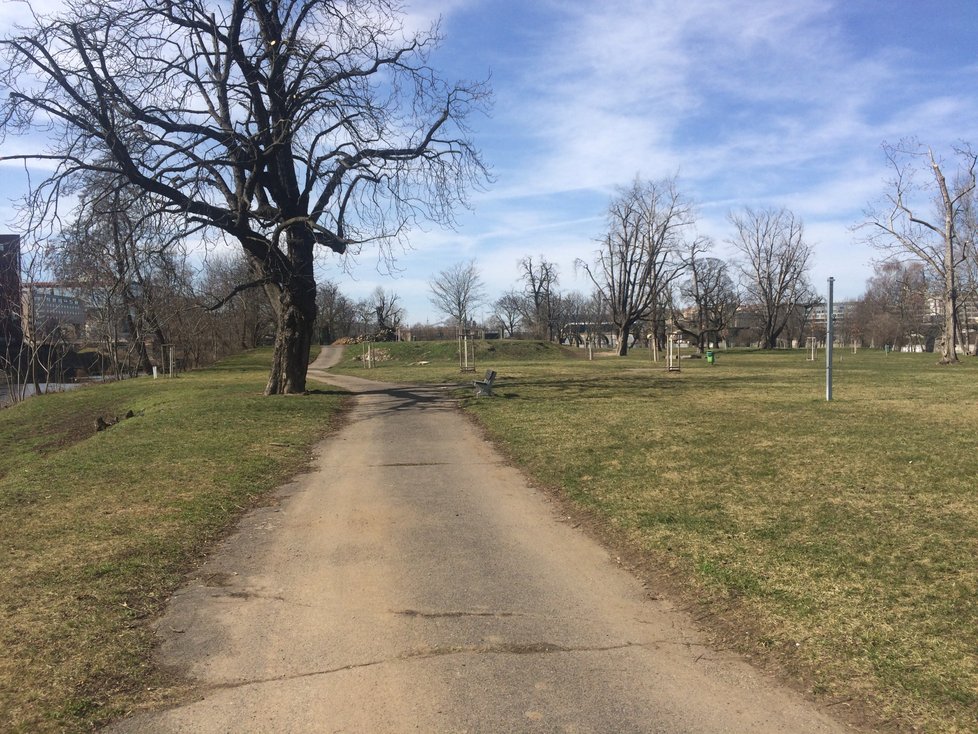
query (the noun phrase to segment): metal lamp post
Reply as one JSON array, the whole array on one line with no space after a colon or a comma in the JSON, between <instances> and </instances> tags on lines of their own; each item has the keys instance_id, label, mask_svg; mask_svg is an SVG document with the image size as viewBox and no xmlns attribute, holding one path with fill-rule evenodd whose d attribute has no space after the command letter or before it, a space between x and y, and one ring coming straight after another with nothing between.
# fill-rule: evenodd
<instances>
[{"instance_id":1,"label":"metal lamp post","mask_svg":"<svg viewBox=\"0 0 978 734\"><path fill-rule=\"evenodd\" d=\"M826 332L826 401L832 401L832 372L833 350L834 335L833 324L833 294L834 278L829 276L828 281L827 319Z\"/></svg>"}]
</instances>

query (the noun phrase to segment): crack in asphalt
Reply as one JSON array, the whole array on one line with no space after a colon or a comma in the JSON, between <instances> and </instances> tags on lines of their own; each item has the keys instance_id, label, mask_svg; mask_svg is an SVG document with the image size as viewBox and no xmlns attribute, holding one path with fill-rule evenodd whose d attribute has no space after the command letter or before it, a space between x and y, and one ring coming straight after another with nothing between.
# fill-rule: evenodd
<instances>
[{"instance_id":1,"label":"crack in asphalt","mask_svg":"<svg viewBox=\"0 0 978 734\"><path fill-rule=\"evenodd\" d=\"M483 612L461 611L427 612L409 609L391 612L395 615L427 619L444 618L482 617L501 618L521 617L526 615L510 612Z\"/></svg>"},{"instance_id":2,"label":"crack in asphalt","mask_svg":"<svg viewBox=\"0 0 978 734\"><path fill-rule=\"evenodd\" d=\"M587 647L567 647L545 642L533 643L499 643L484 645L454 646L415 650L390 658L346 665L333 668L289 675L276 676L267 678L207 685L203 688L208 691L233 690L244 687L287 682L399 662L431 659L445 656L470 654L481 655L501 654L520 655L540 655L562 653L591 653L608 652L638 647L639 648L654 647L657 643L638 643L628 642L615 645Z\"/></svg>"},{"instance_id":3,"label":"crack in asphalt","mask_svg":"<svg viewBox=\"0 0 978 734\"><path fill-rule=\"evenodd\" d=\"M432 461L428 462L401 462L381 463L369 465L369 466L384 467L416 467L439 466L443 466L454 465L448 462L441 462Z\"/></svg>"},{"instance_id":4,"label":"crack in asphalt","mask_svg":"<svg viewBox=\"0 0 978 734\"><path fill-rule=\"evenodd\" d=\"M228 599L251 600L256 599L268 601L274 601L305 608L314 608L313 605L288 599L280 595L271 595L243 590L234 590L230 591L219 591L209 594L210 598L221 599L221 598Z\"/></svg>"}]
</instances>

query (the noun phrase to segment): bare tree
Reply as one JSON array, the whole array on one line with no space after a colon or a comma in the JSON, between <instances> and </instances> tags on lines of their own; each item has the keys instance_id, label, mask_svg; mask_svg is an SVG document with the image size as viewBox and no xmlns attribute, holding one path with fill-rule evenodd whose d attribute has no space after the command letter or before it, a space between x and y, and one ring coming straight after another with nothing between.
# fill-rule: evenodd
<instances>
[{"instance_id":1,"label":"bare tree","mask_svg":"<svg viewBox=\"0 0 978 734\"><path fill-rule=\"evenodd\" d=\"M889 345L898 349L904 347L925 348L939 330L930 322L928 300L932 289L923 263L887 260L876 264L874 275L868 279L865 292L855 306L850 318L855 335L866 340L870 346L880 347Z\"/></svg>"},{"instance_id":2,"label":"bare tree","mask_svg":"<svg viewBox=\"0 0 978 734\"><path fill-rule=\"evenodd\" d=\"M485 291L475 260L460 262L439 273L436 277L429 281L429 288L431 292L431 302L434 307L462 328L467 327L474 309L485 301Z\"/></svg>"},{"instance_id":3,"label":"bare tree","mask_svg":"<svg viewBox=\"0 0 978 734\"><path fill-rule=\"evenodd\" d=\"M783 340L790 345L803 345L806 332L810 333L814 330L813 319L816 307L826 305L826 301L815 289L806 277L798 291L794 306L791 311L783 333ZM848 334L848 329L844 319L844 314L833 314L833 322L835 326L834 337L836 341L846 341Z\"/></svg>"},{"instance_id":4,"label":"bare tree","mask_svg":"<svg viewBox=\"0 0 978 734\"><path fill-rule=\"evenodd\" d=\"M978 328L978 249L975 244L975 240L969 237L968 255L964 262L959 280L958 317L958 322L961 334L960 339L965 348L966 352L973 356L978 356L978 340L973 340L973 334Z\"/></svg>"},{"instance_id":5,"label":"bare tree","mask_svg":"<svg viewBox=\"0 0 978 734\"><path fill-rule=\"evenodd\" d=\"M159 310L157 291L173 266L171 251L181 242L183 231L179 221L161 212L149 195L129 185L119 177L90 172L80 178L84 184L73 220L61 230L54 253L56 273L64 280L75 282L87 291L93 303L102 313L101 326L106 334L111 356L114 360L119 350L119 325L127 336L127 342L138 358L138 368L148 373L151 368L147 341L158 347L168 342L165 333L166 315Z\"/></svg>"},{"instance_id":6,"label":"bare tree","mask_svg":"<svg viewBox=\"0 0 978 734\"><path fill-rule=\"evenodd\" d=\"M555 299L551 312L551 321L553 325L554 339L560 343L582 345L586 336L589 317L593 309L592 296L587 296L579 291L571 291L559 294Z\"/></svg>"},{"instance_id":7,"label":"bare tree","mask_svg":"<svg viewBox=\"0 0 978 734\"><path fill-rule=\"evenodd\" d=\"M485 170L465 127L466 116L482 107L489 92L483 83L445 83L429 63L430 50L439 42L438 28L415 34L405 32L402 7L394 0L358 0L341 4L316 0L230 0L219 4L180 0L78 0L65 15L39 18L35 27L0 41L6 59L0 81L10 92L0 108L0 128L4 137L43 128L49 133L46 151L1 156L0 160L48 160L56 171L30 193L29 213L50 223L56 221L59 198L82 172L96 170L121 178L158 198L165 210L186 216L193 226L217 229L239 242L259 275L250 285L264 288L277 314L277 334L267 394L303 392L316 311L313 260L317 246L341 253L371 241L387 247L420 218L447 224L469 185L485 180Z\"/></svg>"},{"instance_id":8,"label":"bare tree","mask_svg":"<svg viewBox=\"0 0 978 734\"><path fill-rule=\"evenodd\" d=\"M679 254L683 247L686 235L694 223L692 206L678 191L676 178L657 181L635 181L630 187L621 189L608 208L608 229L593 265L578 261L602 295L618 334L618 352L621 357L627 354L629 338L633 325L643 320L661 321L661 312L669 286L682 270L683 264Z\"/></svg>"},{"instance_id":9,"label":"bare tree","mask_svg":"<svg viewBox=\"0 0 978 734\"><path fill-rule=\"evenodd\" d=\"M963 262L957 277L958 295L957 303L959 314L957 321L961 332L960 339L965 352L978 357L978 340L972 341L972 335L978 328L978 195L973 194L962 200L958 229L963 251Z\"/></svg>"},{"instance_id":10,"label":"bare tree","mask_svg":"<svg viewBox=\"0 0 978 734\"><path fill-rule=\"evenodd\" d=\"M19 235L0 235L0 402L10 385L14 384L17 376L15 356L21 348L23 335L20 316L21 306L21 240Z\"/></svg>"},{"instance_id":11,"label":"bare tree","mask_svg":"<svg viewBox=\"0 0 978 734\"><path fill-rule=\"evenodd\" d=\"M942 283L941 302L944 321L941 364L957 363L958 315L958 283L959 271L967 260L968 249L963 216L969 208L976 186L976 170L978 155L968 147L957 148L954 152L957 162L954 181L949 186L939 160L930 148L925 148L915 141L906 141L896 145L883 144L883 149L894 174L882 203L867 210L865 223L861 226L867 233L866 240L872 245L897 257L908 255L919 259ZM916 179L922 174L927 178L923 183Z\"/></svg>"},{"instance_id":12,"label":"bare tree","mask_svg":"<svg viewBox=\"0 0 978 734\"><path fill-rule=\"evenodd\" d=\"M363 298L353 302L353 317L352 336L366 338L375 333L376 317L376 313L372 299L368 298Z\"/></svg>"},{"instance_id":13,"label":"bare tree","mask_svg":"<svg viewBox=\"0 0 978 734\"><path fill-rule=\"evenodd\" d=\"M730 213L729 218L735 229L736 237L729 241L744 259L738 266L746 299L759 311L761 344L767 349L776 349L778 339L788 324L797 306L810 300L811 290L806 280L813 248L805 241L802 221L787 209L752 209L748 207L740 214Z\"/></svg>"},{"instance_id":14,"label":"bare tree","mask_svg":"<svg viewBox=\"0 0 978 734\"><path fill-rule=\"evenodd\" d=\"M225 297L223 306L215 306L212 296L202 290L201 275L191 262L187 252L181 249L167 251L166 267L154 271L154 309L165 316L165 337L168 344L162 347L156 360L168 371L171 357L177 370L192 369L209 364L229 354L238 352L240 347L223 348L217 333L228 320L224 310L230 307L229 297ZM160 348L160 344L154 344L154 348Z\"/></svg>"},{"instance_id":15,"label":"bare tree","mask_svg":"<svg viewBox=\"0 0 978 734\"><path fill-rule=\"evenodd\" d=\"M340 338L350 336L354 333L354 325L357 320L357 311L355 303L342 293L338 285L331 281L325 281L319 285L319 294L317 298L318 310L316 323L320 342L324 344L330 344Z\"/></svg>"},{"instance_id":16,"label":"bare tree","mask_svg":"<svg viewBox=\"0 0 978 734\"><path fill-rule=\"evenodd\" d=\"M222 257L211 256L205 261L200 278L201 304L211 316L206 328L213 333L216 341L215 354L226 355L242 350L252 349L275 337L275 315L265 297L255 289L238 290L240 286L253 280L255 275L249 262L240 252Z\"/></svg>"},{"instance_id":17,"label":"bare tree","mask_svg":"<svg viewBox=\"0 0 978 734\"><path fill-rule=\"evenodd\" d=\"M555 341L562 344L566 341L571 341L575 340L573 323L576 321L577 309L580 304L578 298L582 294L576 293L574 298L568 293L557 293L552 300L549 317L550 327L550 341Z\"/></svg>"},{"instance_id":18,"label":"bare tree","mask_svg":"<svg viewBox=\"0 0 978 734\"><path fill-rule=\"evenodd\" d=\"M596 290L589 294L585 294L578 291L571 291L562 298L563 304L562 332L565 338L579 346L602 346L607 340L603 329L608 321L607 310L601 293Z\"/></svg>"},{"instance_id":19,"label":"bare tree","mask_svg":"<svg viewBox=\"0 0 978 734\"><path fill-rule=\"evenodd\" d=\"M685 303L689 304L691 312L689 316L675 319L681 330L696 340L698 350L702 352L711 342L718 343L727 328L732 322L740 303L740 294L731 276L726 262L715 257L703 256L708 251L709 241L701 239L691 243L687 256L688 277L680 285L679 292Z\"/></svg>"},{"instance_id":20,"label":"bare tree","mask_svg":"<svg viewBox=\"0 0 978 734\"><path fill-rule=\"evenodd\" d=\"M404 311L399 302L399 297L396 293L387 291L379 285L372 294L373 308L377 321L377 328L382 331L392 330L397 331L404 317Z\"/></svg>"},{"instance_id":21,"label":"bare tree","mask_svg":"<svg viewBox=\"0 0 978 734\"><path fill-rule=\"evenodd\" d=\"M525 295L511 288L493 303L494 318L499 323L504 336L508 333L509 337L515 337L517 331L524 319L526 312Z\"/></svg>"},{"instance_id":22,"label":"bare tree","mask_svg":"<svg viewBox=\"0 0 978 734\"><path fill-rule=\"evenodd\" d=\"M518 264L521 279L524 285L524 296L525 318L536 338L554 340L556 333L556 318L560 295L558 290L559 276L556 264L547 260L542 254L538 262L534 263L533 257L523 257Z\"/></svg>"}]
</instances>

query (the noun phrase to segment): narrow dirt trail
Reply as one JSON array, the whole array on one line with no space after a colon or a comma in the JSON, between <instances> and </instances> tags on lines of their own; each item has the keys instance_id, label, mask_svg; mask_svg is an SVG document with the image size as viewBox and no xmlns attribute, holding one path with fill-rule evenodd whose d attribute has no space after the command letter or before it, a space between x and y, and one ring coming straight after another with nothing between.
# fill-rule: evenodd
<instances>
[{"instance_id":1,"label":"narrow dirt trail","mask_svg":"<svg viewBox=\"0 0 978 734\"><path fill-rule=\"evenodd\" d=\"M321 445L314 471L281 490L278 505L250 513L192 583L179 592L159 626L161 661L196 683L199 699L166 711L140 715L114 726L116 732L659 732L840 732L846 730L794 693L781 689L733 656L706 649L683 614L666 601L648 599L640 583L616 565L605 550L561 520L555 508L483 440L443 392L433 388L398 387L321 372L337 354L325 352L311 375L358 393L348 425Z\"/></svg>"}]
</instances>

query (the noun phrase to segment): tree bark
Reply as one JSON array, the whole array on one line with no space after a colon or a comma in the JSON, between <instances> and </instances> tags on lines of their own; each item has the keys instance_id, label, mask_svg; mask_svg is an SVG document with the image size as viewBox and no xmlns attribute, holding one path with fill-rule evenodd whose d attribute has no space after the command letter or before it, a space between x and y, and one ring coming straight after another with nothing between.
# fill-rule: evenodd
<instances>
[{"instance_id":1,"label":"tree bark","mask_svg":"<svg viewBox=\"0 0 978 734\"><path fill-rule=\"evenodd\" d=\"M293 282L280 291L278 307L277 330L269 379L265 391L265 395L282 394L300 394L306 391L306 376L316 314L314 285L310 280L305 285Z\"/></svg>"},{"instance_id":2,"label":"tree bark","mask_svg":"<svg viewBox=\"0 0 978 734\"><path fill-rule=\"evenodd\" d=\"M955 259L954 245L956 240L955 219L956 206L947 187L946 180L934 157L933 153L929 151L932 169L940 191L944 213L943 237L944 241L944 329L943 352L940 365L959 363L956 349L957 341L957 292L956 285L957 263Z\"/></svg>"},{"instance_id":3,"label":"tree bark","mask_svg":"<svg viewBox=\"0 0 978 734\"><path fill-rule=\"evenodd\" d=\"M944 305L944 334L942 342L942 354L939 364L943 365L956 364L960 361L957 355L957 337L958 333L956 288L954 281L954 270L952 269L946 273L945 286L943 297Z\"/></svg>"},{"instance_id":4,"label":"tree bark","mask_svg":"<svg viewBox=\"0 0 978 734\"><path fill-rule=\"evenodd\" d=\"M313 338L317 313L316 302L316 286L313 265L313 252L314 244L310 230L302 224L287 233L289 258L275 263L259 263L260 269L270 276L272 283L265 288L277 317L277 328L271 369L264 395L285 394L300 394L305 392L309 353Z\"/></svg>"},{"instance_id":5,"label":"tree bark","mask_svg":"<svg viewBox=\"0 0 978 734\"><path fill-rule=\"evenodd\" d=\"M631 325L624 325L618 329L618 338L617 355L623 357L627 355L628 351L628 340L630 335Z\"/></svg>"}]
</instances>

